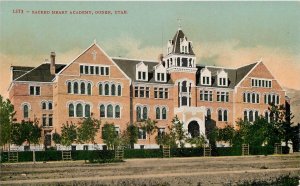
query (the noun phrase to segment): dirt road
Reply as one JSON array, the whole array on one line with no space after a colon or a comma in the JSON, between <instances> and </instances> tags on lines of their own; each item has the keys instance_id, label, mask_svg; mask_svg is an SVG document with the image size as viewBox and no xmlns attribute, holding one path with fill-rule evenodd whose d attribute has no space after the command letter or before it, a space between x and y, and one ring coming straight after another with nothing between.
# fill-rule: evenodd
<instances>
[{"instance_id":1,"label":"dirt road","mask_svg":"<svg viewBox=\"0 0 300 186\"><path fill-rule=\"evenodd\" d=\"M121 163L101 164L85 164L83 161L35 163L1 164L1 185L94 185L186 185L234 185L242 182L246 180L272 180L283 175L292 175L290 176L300 175L300 155L286 155L284 156L259 156L237 157L206 157L184 158L158 159L131 159Z\"/></svg>"}]
</instances>

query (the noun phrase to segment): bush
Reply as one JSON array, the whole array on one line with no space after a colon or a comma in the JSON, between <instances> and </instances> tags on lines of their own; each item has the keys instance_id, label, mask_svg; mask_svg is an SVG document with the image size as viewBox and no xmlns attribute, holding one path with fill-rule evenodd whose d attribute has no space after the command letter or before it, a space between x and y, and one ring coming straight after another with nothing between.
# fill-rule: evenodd
<instances>
[{"instance_id":1,"label":"bush","mask_svg":"<svg viewBox=\"0 0 300 186\"><path fill-rule=\"evenodd\" d=\"M130 159L131 158L161 158L162 156L162 149L125 149L124 152L124 158Z\"/></svg>"},{"instance_id":2,"label":"bush","mask_svg":"<svg viewBox=\"0 0 300 186\"><path fill-rule=\"evenodd\" d=\"M192 157L203 156L203 148L174 148L176 149L171 149L171 156L174 157Z\"/></svg>"},{"instance_id":3,"label":"bush","mask_svg":"<svg viewBox=\"0 0 300 186\"><path fill-rule=\"evenodd\" d=\"M115 152L112 150L99 150L95 151L85 151L88 152L88 159L90 163L100 163L115 162Z\"/></svg>"},{"instance_id":4,"label":"bush","mask_svg":"<svg viewBox=\"0 0 300 186\"><path fill-rule=\"evenodd\" d=\"M242 153L242 148L237 146L235 147L218 147L215 149L216 153L215 151L216 156L240 156Z\"/></svg>"}]
</instances>

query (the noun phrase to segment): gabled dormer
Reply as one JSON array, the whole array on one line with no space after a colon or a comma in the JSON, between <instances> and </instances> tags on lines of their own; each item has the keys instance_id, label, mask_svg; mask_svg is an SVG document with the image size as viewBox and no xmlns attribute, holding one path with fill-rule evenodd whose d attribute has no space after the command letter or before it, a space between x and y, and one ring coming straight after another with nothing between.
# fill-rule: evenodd
<instances>
[{"instance_id":1,"label":"gabled dormer","mask_svg":"<svg viewBox=\"0 0 300 186\"><path fill-rule=\"evenodd\" d=\"M217 82L218 86L220 86L227 87L228 85L228 73L223 70L225 69L220 69L222 70L218 71L217 76Z\"/></svg>"},{"instance_id":2,"label":"gabled dormer","mask_svg":"<svg viewBox=\"0 0 300 186\"><path fill-rule=\"evenodd\" d=\"M136 67L136 80L141 81L148 81L148 65L146 65L142 62L141 62L137 64Z\"/></svg>"},{"instance_id":3,"label":"gabled dormer","mask_svg":"<svg viewBox=\"0 0 300 186\"><path fill-rule=\"evenodd\" d=\"M201 70L200 78L201 84L202 85L206 85L210 86L212 82L211 73L211 71L206 67L202 69Z\"/></svg>"},{"instance_id":4,"label":"gabled dormer","mask_svg":"<svg viewBox=\"0 0 300 186\"><path fill-rule=\"evenodd\" d=\"M165 67L160 63L161 64L159 64L155 66L154 67L155 81L158 82L167 82L167 71Z\"/></svg>"},{"instance_id":5,"label":"gabled dormer","mask_svg":"<svg viewBox=\"0 0 300 186\"><path fill-rule=\"evenodd\" d=\"M190 44L190 41L187 41L187 39L185 36L182 38L180 38L180 53L187 54L189 54L189 50L190 46L189 48Z\"/></svg>"}]
</instances>

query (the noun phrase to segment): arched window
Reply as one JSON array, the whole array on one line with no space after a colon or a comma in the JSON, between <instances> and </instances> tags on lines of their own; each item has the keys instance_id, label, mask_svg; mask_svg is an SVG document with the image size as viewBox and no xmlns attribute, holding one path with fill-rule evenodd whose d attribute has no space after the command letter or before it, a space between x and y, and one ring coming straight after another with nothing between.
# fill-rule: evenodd
<instances>
[{"instance_id":1,"label":"arched window","mask_svg":"<svg viewBox=\"0 0 300 186\"><path fill-rule=\"evenodd\" d=\"M115 118L120 118L120 107L121 106L117 105L115 107Z\"/></svg>"},{"instance_id":2,"label":"arched window","mask_svg":"<svg viewBox=\"0 0 300 186\"><path fill-rule=\"evenodd\" d=\"M209 109L207 109L207 120L211 120L211 110Z\"/></svg>"},{"instance_id":3,"label":"arched window","mask_svg":"<svg viewBox=\"0 0 300 186\"><path fill-rule=\"evenodd\" d=\"M69 81L67 85L68 87L68 91L67 89L68 93L72 93L72 83L70 82Z\"/></svg>"},{"instance_id":4,"label":"arched window","mask_svg":"<svg viewBox=\"0 0 300 186\"><path fill-rule=\"evenodd\" d=\"M107 107L107 116L108 118L112 118L113 116L113 107L110 103Z\"/></svg>"},{"instance_id":5,"label":"arched window","mask_svg":"<svg viewBox=\"0 0 300 186\"><path fill-rule=\"evenodd\" d=\"M272 101L275 105L276 101L275 103L276 99L274 94L272 97Z\"/></svg>"},{"instance_id":6,"label":"arched window","mask_svg":"<svg viewBox=\"0 0 300 186\"><path fill-rule=\"evenodd\" d=\"M122 96L121 95L122 90L121 85L118 85L118 96Z\"/></svg>"},{"instance_id":7,"label":"arched window","mask_svg":"<svg viewBox=\"0 0 300 186\"><path fill-rule=\"evenodd\" d=\"M23 116L24 118L28 118L29 116L29 106L28 105L24 105L23 108Z\"/></svg>"},{"instance_id":8,"label":"arched window","mask_svg":"<svg viewBox=\"0 0 300 186\"><path fill-rule=\"evenodd\" d=\"M91 105L87 104L85 106L85 117L90 117L91 114L90 110L90 106Z\"/></svg>"},{"instance_id":9,"label":"arched window","mask_svg":"<svg viewBox=\"0 0 300 186\"><path fill-rule=\"evenodd\" d=\"M182 87L181 91L183 92L187 92L187 82L185 81L182 82Z\"/></svg>"},{"instance_id":10,"label":"arched window","mask_svg":"<svg viewBox=\"0 0 300 186\"><path fill-rule=\"evenodd\" d=\"M111 95L114 95L112 96L116 95L116 88L114 84L112 84L111 87Z\"/></svg>"},{"instance_id":11,"label":"arched window","mask_svg":"<svg viewBox=\"0 0 300 186\"><path fill-rule=\"evenodd\" d=\"M247 116L248 112L246 111L244 111L244 121L247 121L248 119L248 114Z\"/></svg>"},{"instance_id":12,"label":"arched window","mask_svg":"<svg viewBox=\"0 0 300 186\"><path fill-rule=\"evenodd\" d=\"M259 103L260 101L260 96L261 95L257 94L256 101L256 103Z\"/></svg>"},{"instance_id":13,"label":"arched window","mask_svg":"<svg viewBox=\"0 0 300 186\"><path fill-rule=\"evenodd\" d=\"M269 115L268 111L265 111L265 118L268 122L269 116Z\"/></svg>"},{"instance_id":14,"label":"arched window","mask_svg":"<svg viewBox=\"0 0 300 186\"><path fill-rule=\"evenodd\" d=\"M143 110L143 119L148 119L148 114L147 107L144 107Z\"/></svg>"},{"instance_id":15,"label":"arched window","mask_svg":"<svg viewBox=\"0 0 300 186\"><path fill-rule=\"evenodd\" d=\"M246 93L243 93L243 102L246 102Z\"/></svg>"},{"instance_id":16,"label":"arched window","mask_svg":"<svg viewBox=\"0 0 300 186\"><path fill-rule=\"evenodd\" d=\"M42 105L42 109L45 110L46 108L46 102L43 102Z\"/></svg>"},{"instance_id":17,"label":"arched window","mask_svg":"<svg viewBox=\"0 0 300 186\"><path fill-rule=\"evenodd\" d=\"M228 121L228 114L227 110L224 110L223 117L223 121Z\"/></svg>"},{"instance_id":18,"label":"arched window","mask_svg":"<svg viewBox=\"0 0 300 186\"><path fill-rule=\"evenodd\" d=\"M160 108L158 106L156 109L156 119L160 119Z\"/></svg>"},{"instance_id":19,"label":"arched window","mask_svg":"<svg viewBox=\"0 0 300 186\"><path fill-rule=\"evenodd\" d=\"M222 110L218 110L218 121L222 121Z\"/></svg>"},{"instance_id":20,"label":"arched window","mask_svg":"<svg viewBox=\"0 0 300 186\"><path fill-rule=\"evenodd\" d=\"M267 102L267 95L265 93L264 98L265 105Z\"/></svg>"},{"instance_id":21,"label":"arched window","mask_svg":"<svg viewBox=\"0 0 300 186\"><path fill-rule=\"evenodd\" d=\"M276 104L279 104L279 96L276 96Z\"/></svg>"},{"instance_id":22,"label":"arched window","mask_svg":"<svg viewBox=\"0 0 300 186\"><path fill-rule=\"evenodd\" d=\"M76 117L83 117L83 108L82 103L81 105L80 103L76 105Z\"/></svg>"},{"instance_id":23,"label":"arched window","mask_svg":"<svg viewBox=\"0 0 300 186\"><path fill-rule=\"evenodd\" d=\"M251 94L249 93L247 93L247 102L250 103L251 101Z\"/></svg>"},{"instance_id":24,"label":"arched window","mask_svg":"<svg viewBox=\"0 0 300 186\"><path fill-rule=\"evenodd\" d=\"M255 95L257 94L253 93L252 94L252 103L255 103L256 100Z\"/></svg>"},{"instance_id":25,"label":"arched window","mask_svg":"<svg viewBox=\"0 0 300 186\"><path fill-rule=\"evenodd\" d=\"M81 94L85 94L85 83L83 81L80 86L81 88Z\"/></svg>"},{"instance_id":26,"label":"arched window","mask_svg":"<svg viewBox=\"0 0 300 186\"><path fill-rule=\"evenodd\" d=\"M76 82L74 82L74 86L73 88L74 90L73 89L74 94L78 94L78 83Z\"/></svg>"},{"instance_id":27,"label":"arched window","mask_svg":"<svg viewBox=\"0 0 300 186\"><path fill-rule=\"evenodd\" d=\"M139 122L142 118L141 117L141 108L139 105L136 109L137 122L138 120Z\"/></svg>"},{"instance_id":28,"label":"arched window","mask_svg":"<svg viewBox=\"0 0 300 186\"><path fill-rule=\"evenodd\" d=\"M164 106L162 109L162 119L166 119L167 115L166 117L166 108Z\"/></svg>"},{"instance_id":29,"label":"arched window","mask_svg":"<svg viewBox=\"0 0 300 186\"><path fill-rule=\"evenodd\" d=\"M257 120L259 116L259 115L258 111L255 111L255 116L254 120Z\"/></svg>"},{"instance_id":30,"label":"arched window","mask_svg":"<svg viewBox=\"0 0 300 186\"><path fill-rule=\"evenodd\" d=\"M249 111L249 121L252 122L253 122L253 111Z\"/></svg>"},{"instance_id":31,"label":"arched window","mask_svg":"<svg viewBox=\"0 0 300 186\"><path fill-rule=\"evenodd\" d=\"M87 86L87 94L90 95L91 95L91 83L88 83Z\"/></svg>"},{"instance_id":32,"label":"arched window","mask_svg":"<svg viewBox=\"0 0 300 186\"><path fill-rule=\"evenodd\" d=\"M99 84L99 95L103 95L103 85L101 84Z\"/></svg>"},{"instance_id":33,"label":"arched window","mask_svg":"<svg viewBox=\"0 0 300 186\"><path fill-rule=\"evenodd\" d=\"M74 117L74 105L73 104L69 104L69 117Z\"/></svg>"},{"instance_id":34,"label":"arched window","mask_svg":"<svg viewBox=\"0 0 300 186\"><path fill-rule=\"evenodd\" d=\"M100 105L100 117L105 117L105 106L104 105Z\"/></svg>"},{"instance_id":35,"label":"arched window","mask_svg":"<svg viewBox=\"0 0 300 186\"><path fill-rule=\"evenodd\" d=\"M105 95L109 95L109 85L107 84L105 84Z\"/></svg>"},{"instance_id":36,"label":"arched window","mask_svg":"<svg viewBox=\"0 0 300 186\"><path fill-rule=\"evenodd\" d=\"M48 105L48 109L51 110L52 110L53 106L52 108L52 102L49 102Z\"/></svg>"},{"instance_id":37,"label":"arched window","mask_svg":"<svg viewBox=\"0 0 300 186\"><path fill-rule=\"evenodd\" d=\"M268 98L268 103L270 104L272 102L271 99L271 95L269 93Z\"/></svg>"}]
</instances>

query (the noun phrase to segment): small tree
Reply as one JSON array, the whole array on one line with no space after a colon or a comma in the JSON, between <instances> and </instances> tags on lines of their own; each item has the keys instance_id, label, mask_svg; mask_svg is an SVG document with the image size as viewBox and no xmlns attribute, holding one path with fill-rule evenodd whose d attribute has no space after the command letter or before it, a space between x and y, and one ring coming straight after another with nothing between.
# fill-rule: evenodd
<instances>
[{"instance_id":1,"label":"small tree","mask_svg":"<svg viewBox=\"0 0 300 186\"><path fill-rule=\"evenodd\" d=\"M178 143L181 148L183 148L185 146L185 142L187 138L187 132L183 127L183 123L178 119L177 115L173 118L172 123L172 125L170 129L171 134L170 132L171 138L169 139L175 139L176 143Z\"/></svg>"},{"instance_id":2,"label":"small tree","mask_svg":"<svg viewBox=\"0 0 300 186\"><path fill-rule=\"evenodd\" d=\"M105 144L107 145L108 149L114 149L114 145L115 146L119 145L120 141L120 139L118 133L116 131L114 124L105 123L103 128L102 131L102 138Z\"/></svg>"},{"instance_id":3,"label":"small tree","mask_svg":"<svg viewBox=\"0 0 300 186\"><path fill-rule=\"evenodd\" d=\"M61 128L61 141L62 145L69 147L70 147L73 142L77 139L77 133L76 126L72 123L70 124L66 123L68 124L63 124L63 126Z\"/></svg>"},{"instance_id":4,"label":"small tree","mask_svg":"<svg viewBox=\"0 0 300 186\"><path fill-rule=\"evenodd\" d=\"M138 127L134 124L132 124L127 126L126 130L123 131L125 132L122 132L121 136L122 144L125 146L129 146L133 149L134 148L134 144L137 143L138 137Z\"/></svg>"},{"instance_id":5,"label":"small tree","mask_svg":"<svg viewBox=\"0 0 300 186\"><path fill-rule=\"evenodd\" d=\"M55 133L53 133L52 138L55 144L55 147L56 145L61 143L61 135L59 134L55 131Z\"/></svg>"},{"instance_id":6,"label":"small tree","mask_svg":"<svg viewBox=\"0 0 300 186\"><path fill-rule=\"evenodd\" d=\"M147 119L141 124L141 128L146 131L146 132L148 136L149 144L150 144L151 135L153 135L156 130L156 126L157 122L158 121L152 120L149 118Z\"/></svg>"},{"instance_id":7,"label":"small tree","mask_svg":"<svg viewBox=\"0 0 300 186\"><path fill-rule=\"evenodd\" d=\"M204 135L200 134L199 136L192 138L188 138L187 140L192 146L194 145L198 148L204 147L206 143L206 139Z\"/></svg>"},{"instance_id":8,"label":"small tree","mask_svg":"<svg viewBox=\"0 0 300 186\"><path fill-rule=\"evenodd\" d=\"M2 147L6 144L10 142L10 137L13 123L15 114L14 107L11 103L9 99L6 100L6 102L0 94L0 146L2 146Z\"/></svg>"},{"instance_id":9,"label":"small tree","mask_svg":"<svg viewBox=\"0 0 300 186\"><path fill-rule=\"evenodd\" d=\"M223 128L219 128L218 131L218 139L217 137L218 141L220 141L229 142L231 145L235 134L235 131L233 127L229 125L227 125Z\"/></svg>"},{"instance_id":10,"label":"small tree","mask_svg":"<svg viewBox=\"0 0 300 186\"><path fill-rule=\"evenodd\" d=\"M78 141L81 143L88 143L90 142L95 143L95 139L96 133L97 133L99 129L101 124L100 120L98 120L93 118L87 117L89 118L84 118L80 124L79 128L78 129Z\"/></svg>"}]
</instances>

